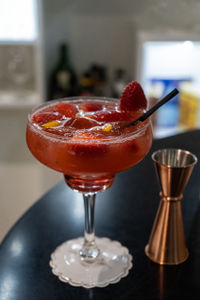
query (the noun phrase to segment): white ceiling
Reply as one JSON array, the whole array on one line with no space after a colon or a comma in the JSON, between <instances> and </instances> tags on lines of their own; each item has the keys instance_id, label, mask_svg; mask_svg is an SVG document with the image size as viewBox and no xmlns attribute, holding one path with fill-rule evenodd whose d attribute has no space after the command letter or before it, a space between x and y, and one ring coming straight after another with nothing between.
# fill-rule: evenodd
<instances>
[{"instance_id":1,"label":"white ceiling","mask_svg":"<svg viewBox=\"0 0 200 300\"><path fill-rule=\"evenodd\" d=\"M200 0L128 0L56 0L58 1L50 0L43 0L45 9L55 13L59 13L59 11L67 10L69 14L84 15L93 15L120 16L132 20L136 27L143 29L155 29L164 28L182 30L193 32L200 33Z\"/></svg>"}]
</instances>

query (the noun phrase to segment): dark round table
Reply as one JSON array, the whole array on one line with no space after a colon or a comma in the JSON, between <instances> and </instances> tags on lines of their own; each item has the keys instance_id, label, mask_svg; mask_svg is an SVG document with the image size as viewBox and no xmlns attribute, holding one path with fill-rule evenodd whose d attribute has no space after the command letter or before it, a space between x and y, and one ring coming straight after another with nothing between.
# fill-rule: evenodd
<instances>
[{"instance_id":1,"label":"dark round table","mask_svg":"<svg viewBox=\"0 0 200 300\"><path fill-rule=\"evenodd\" d=\"M63 182L57 185L32 206L19 220L12 228L3 241L0 247L0 300L36 300L97 299L132 299L136 300L155 299L182 299L200 299L200 181L199 162L195 167L189 182L184 192L184 197L182 201L182 209L186 241L190 255L187 261L177 266L161 266L152 262L145 256L144 249L149 237L159 202L159 187L151 156L152 151L163 148L180 148L192 151L199 159L200 155L200 131L198 130L154 141L152 149L148 156L138 165L117 175L116 179L112 187L105 192L98 195L96 203L96 235L108 237L121 242L124 246L128 247L133 257L133 266L128 276L124 278L118 283L102 288L87 289L79 287L74 287L60 281L51 271L49 264L50 255L58 245L67 240L83 235L84 217L82 196L70 190Z\"/></svg>"}]
</instances>

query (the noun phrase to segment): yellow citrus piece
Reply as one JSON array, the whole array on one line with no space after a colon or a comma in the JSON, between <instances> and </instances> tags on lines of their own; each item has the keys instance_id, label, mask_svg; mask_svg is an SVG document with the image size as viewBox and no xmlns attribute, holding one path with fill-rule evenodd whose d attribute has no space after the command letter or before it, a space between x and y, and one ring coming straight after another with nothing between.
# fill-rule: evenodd
<instances>
[{"instance_id":1,"label":"yellow citrus piece","mask_svg":"<svg viewBox=\"0 0 200 300\"><path fill-rule=\"evenodd\" d=\"M108 123L110 124L106 124L102 130L105 132L110 132L112 128L112 124Z\"/></svg>"},{"instance_id":2,"label":"yellow citrus piece","mask_svg":"<svg viewBox=\"0 0 200 300\"><path fill-rule=\"evenodd\" d=\"M75 118L76 117L77 118L81 118L83 116L80 114L76 114Z\"/></svg>"},{"instance_id":3,"label":"yellow citrus piece","mask_svg":"<svg viewBox=\"0 0 200 300\"><path fill-rule=\"evenodd\" d=\"M57 121L50 121L52 122L48 122L42 125L47 128L48 127L55 127L60 125L61 124Z\"/></svg>"},{"instance_id":4,"label":"yellow citrus piece","mask_svg":"<svg viewBox=\"0 0 200 300\"><path fill-rule=\"evenodd\" d=\"M93 116L88 114L85 114L86 119L87 118L89 118L93 119Z\"/></svg>"}]
</instances>

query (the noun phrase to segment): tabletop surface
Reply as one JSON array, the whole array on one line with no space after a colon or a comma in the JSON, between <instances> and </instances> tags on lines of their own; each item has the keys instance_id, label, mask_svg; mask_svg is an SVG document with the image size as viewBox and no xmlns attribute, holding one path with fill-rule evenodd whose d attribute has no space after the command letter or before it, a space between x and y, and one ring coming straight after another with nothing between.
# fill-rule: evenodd
<instances>
[{"instance_id":1,"label":"tabletop surface","mask_svg":"<svg viewBox=\"0 0 200 300\"><path fill-rule=\"evenodd\" d=\"M199 197L200 193L200 182L199 161L195 167L184 193L184 197L182 201L182 210L186 242L190 255L187 261L177 266L161 266L152 262L145 256L144 249L148 241L159 202L159 186L151 156L153 151L163 148L180 148L192 151L200 159L200 131L196 130L182 134L154 141L151 151L143 161L134 167L117 175L115 182L111 188L97 196L95 212L96 236L105 236L119 241L128 248L133 257L133 266L128 276L124 278L118 283L102 288L87 289L79 287L74 287L60 281L51 271L49 264L50 255L58 245L67 240L83 235L84 217L82 196L70 190L63 181L46 194L24 214L7 235L0 246L0 300L33 300L100 299L171 299L169 300L200 299L200 202Z\"/></svg>"}]
</instances>

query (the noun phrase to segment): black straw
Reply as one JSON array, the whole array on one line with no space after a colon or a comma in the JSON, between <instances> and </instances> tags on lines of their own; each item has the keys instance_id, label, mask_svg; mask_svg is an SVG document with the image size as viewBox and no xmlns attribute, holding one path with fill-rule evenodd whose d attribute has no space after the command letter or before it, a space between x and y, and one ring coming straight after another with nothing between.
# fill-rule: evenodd
<instances>
[{"instance_id":1,"label":"black straw","mask_svg":"<svg viewBox=\"0 0 200 300\"><path fill-rule=\"evenodd\" d=\"M139 122L143 122L144 121L150 116L159 108L174 97L180 92L175 88L176 89L174 89L167 95L155 105L149 110L146 112L136 120L132 122L127 125L128 127L131 126L138 124Z\"/></svg>"}]
</instances>

